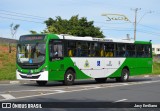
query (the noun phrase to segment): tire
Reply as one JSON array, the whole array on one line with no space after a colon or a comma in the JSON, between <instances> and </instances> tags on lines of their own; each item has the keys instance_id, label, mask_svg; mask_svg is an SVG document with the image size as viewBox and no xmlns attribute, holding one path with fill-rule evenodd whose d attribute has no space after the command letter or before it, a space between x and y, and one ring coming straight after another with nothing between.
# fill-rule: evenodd
<instances>
[{"instance_id":1,"label":"tire","mask_svg":"<svg viewBox=\"0 0 160 111\"><path fill-rule=\"evenodd\" d=\"M127 82L129 79L129 75L130 73L128 69L125 68L122 70L121 77L116 78L116 81L119 82Z\"/></svg>"},{"instance_id":2,"label":"tire","mask_svg":"<svg viewBox=\"0 0 160 111\"><path fill-rule=\"evenodd\" d=\"M74 84L75 78L75 73L71 70L67 70L65 74L63 84L66 85L70 85Z\"/></svg>"},{"instance_id":3,"label":"tire","mask_svg":"<svg viewBox=\"0 0 160 111\"><path fill-rule=\"evenodd\" d=\"M105 83L107 79L108 78L95 78L95 81L98 83Z\"/></svg>"},{"instance_id":4,"label":"tire","mask_svg":"<svg viewBox=\"0 0 160 111\"><path fill-rule=\"evenodd\" d=\"M47 83L47 81L36 81L36 83L40 86L45 86Z\"/></svg>"}]
</instances>

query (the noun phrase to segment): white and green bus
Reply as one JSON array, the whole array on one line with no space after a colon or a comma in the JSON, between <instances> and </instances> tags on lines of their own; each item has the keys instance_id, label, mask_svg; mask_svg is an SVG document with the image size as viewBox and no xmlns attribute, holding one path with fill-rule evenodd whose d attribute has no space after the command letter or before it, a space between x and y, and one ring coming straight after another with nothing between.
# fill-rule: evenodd
<instances>
[{"instance_id":1,"label":"white and green bus","mask_svg":"<svg viewBox=\"0 0 160 111\"><path fill-rule=\"evenodd\" d=\"M98 82L105 82L107 78L114 78L118 81L124 82L128 81L130 75L132 76L144 74L148 74L152 72L152 60L151 41L143 41L123 40L104 38L81 37L77 37L68 35L46 34L38 34L36 35L25 35L21 36L17 45L17 56L16 65L17 69L16 72L16 76L18 80L35 80L38 85L45 85L49 81L62 81L66 85L72 85L76 79L83 79L94 78Z\"/></svg>"}]
</instances>

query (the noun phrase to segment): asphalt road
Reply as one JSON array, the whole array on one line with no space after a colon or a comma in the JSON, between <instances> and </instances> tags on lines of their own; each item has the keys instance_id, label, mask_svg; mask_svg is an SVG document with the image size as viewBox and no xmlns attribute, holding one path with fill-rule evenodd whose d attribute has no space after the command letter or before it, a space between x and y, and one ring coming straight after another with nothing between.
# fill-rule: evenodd
<instances>
[{"instance_id":1,"label":"asphalt road","mask_svg":"<svg viewBox=\"0 0 160 111\"><path fill-rule=\"evenodd\" d=\"M46 87L41 87L34 83L14 84L0 84L0 102L61 102L93 102L100 103L105 102L116 103L137 102L135 103L143 102L141 103L148 102L160 102L160 77L156 76L158 77L138 77L131 78L129 82L123 83L118 83L114 81L116 80L109 80L105 83L101 84L97 84L94 80L86 80L76 81L75 85L69 86L63 86L62 83L56 82L52 82L48 83ZM130 110L134 111L135 110L147 110L143 108L131 108ZM102 108L98 109L87 108L87 110L107 110ZM66 108L68 109L54 109L55 110L68 110L76 110L71 108ZM152 110L152 111L156 110L156 111L160 110L160 109L155 109L149 108L148 111ZM128 111L128 109L124 108L120 108L119 111L124 110ZM111 108L110 111L114 110L115 111L118 109ZM75 109L78 110L83 110L81 109ZM52 110L52 109L48 109L48 110Z\"/></svg>"}]
</instances>

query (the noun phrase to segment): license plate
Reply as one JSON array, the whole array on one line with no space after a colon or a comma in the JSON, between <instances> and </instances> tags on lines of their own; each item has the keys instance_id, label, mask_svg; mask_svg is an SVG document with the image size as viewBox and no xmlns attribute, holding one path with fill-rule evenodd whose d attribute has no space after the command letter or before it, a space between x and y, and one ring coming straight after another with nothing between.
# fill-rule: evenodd
<instances>
[{"instance_id":1,"label":"license plate","mask_svg":"<svg viewBox=\"0 0 160 111\"><path fill-rule=\"evenodd\" d=\"M32 77L32 75L27 75L27 77Z\"/></svg>"}]
</instances>

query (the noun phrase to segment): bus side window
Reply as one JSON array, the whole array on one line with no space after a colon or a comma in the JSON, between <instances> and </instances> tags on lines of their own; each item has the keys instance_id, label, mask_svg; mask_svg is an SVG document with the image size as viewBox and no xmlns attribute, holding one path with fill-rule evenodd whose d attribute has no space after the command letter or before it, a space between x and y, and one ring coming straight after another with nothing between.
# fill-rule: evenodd
<instances>
[{"instance_id":1,"label":"bus side window","mask_svg":"<svg viewBox=\"0 0 160 111\"><path fill-rule=\"evenodd\" d=\"M95 47L94 43L90 43L89 53L89 57L94 57L95 55Z\"/></svg>"},{"instance_id":2,"label":"bus side window","mask_svg":"<svg viewBox=\"0 0 160 111\"><path fill-rule=\"evenodd\" d=\"M95 51L95 57L100 57L100 44L98 43L94 43Z\"/></svg>"},{"instance_id":3,"label":"bus side window","mask_svg":"<svg viewBox=\"0 0 160 111\"><path fill-rule=\"evenodd\" d=\"M136 55L135 49L135 45L133 44L126 44L126 49L128 52L128 56L126 57L135 57Z\"/></svg>"},{"instance_id":4,"label":"bus side window","mask_svg":"<svg viewBox=\"0 0 160 111\"><path fill-rule=\"evenodd\" d=\"M104 55L104 50L102 48L100 51L100 56L103 57Z\"/></svg>"},{"instance_id":5,"label":"bus side window","mask_svg":"<svg viewBox=\"0 0 160 111\"><path fill-rule=\"evenodd\" d=\"M151 46L149 45L145 45L145 49L144 49L146 56L147 57L151 57L150 50L151 52Z\"/></svg>"},{"instance_id":6,"label":"bus side window","mask_svg":"<svg viewBox=\"0 0 160 111\"><path fill-rule=\"evenodd\" d=\"M81 43L79 42L76 43L76 47L75 51L76 53L75 52L76 57L81 57Z\"/></svg>"},{"instance_id":7,"label":"bus side window","mask_svg":"<svg viewBox=\"0 0 160 111\"><path fill-rule=\"evenodd\" d=\"M68 49L68 55L69 57L73 57L73 51L70 49Z\"/></svg>"},{"instance_id":8,"label":"bus side window","mask_svg":"<svg viewBox=\"0 0 160 111\"><path fill-rule=\"evenodd\" d=\"M76 44L74 40L70 41L68 41L67 49L68 55L67 56L71 57L75 57L76 55L76 49L75 51L76 47Z\"/></svg>"},{"instance_id":9,"label":"bus side window","mask_svg":"<svg viewBox=\"0 0 160 111\"><path fill-rule=\"evenodd\" d=\"M145 53L144 55L144 45L136 45L136 49L137 57L144 57Z\"/></svg>"},{"instance_id":10,"label":"bus side window","mask_svg":"<svg viewBox=\"0 0 160 111\"><path fill-rule=\"evenodd\" d=\"M58 57L62 57L62 44L58 44Z\"/></svg>"},{"instance_id":11,"label":"bus side window","mask_svg":"<svg viewBox=\"0 0 160 111\"><path fill-rule=\"evenodd\" d=\"M109 44L105 44L105 57L113 57L114 55L114 44L107 43Z\"/></svg>"},{"instance_id":12,"label":"bus side window","mask_svg":"<svg viewBox=\"0 0 160 111\"><path fill-rule=\"evenodd\" d=\"M88 57L89 55L88 51L89 49L88 42L81 42L81 56L84 57Z\"/></svg>"},{"instance_id":13,"label":"bus side window","mask_svg":"<svg viewBox=\"0 0 160 111\"><path fill-rule=\"evenodd\" d=\"M51 61L55 59L55 58L59 58L63 57L63 45L62 41L51 41L49 44L49 48L50 52L49 53L50 59Z\"/></svg>"},{"instance_id":14,"label":"bus side window","mask_svg":"<svg viewBox=\"0 0 160 111\"><path fill-rule=\"evenodd\" d=\"M125 44L120 43L119 45L118 43L118 51L119 57L125 57L126 55L125 56L126 52L125 54L126 50Z\"/></svg>"},{"instance_id":15,"label":"bus side window","mask_svg":"<svg viewBox=\"0 0 160 111\"><path fill-rule=\"evenodd\" d=\"M104 57L104 51L105 49L104 44L100 44L100 57Z\"/></svg>"}]
</instances>

